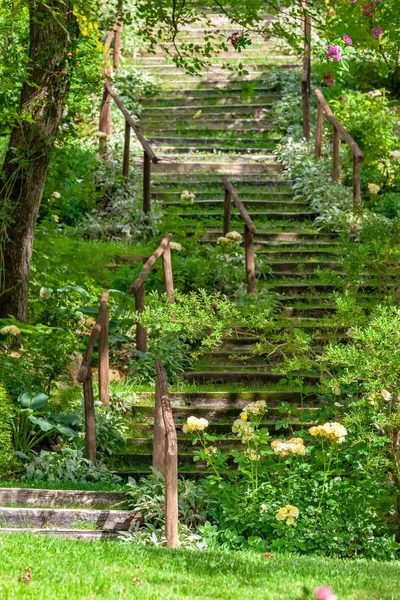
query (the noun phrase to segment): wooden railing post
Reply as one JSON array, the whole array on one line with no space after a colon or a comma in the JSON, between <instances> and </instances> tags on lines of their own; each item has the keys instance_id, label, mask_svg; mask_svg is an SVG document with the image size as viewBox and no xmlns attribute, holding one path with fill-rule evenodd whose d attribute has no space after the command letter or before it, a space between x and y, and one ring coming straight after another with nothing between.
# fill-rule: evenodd
<instances>
[{"instance_id":1,"label":"wooden railing post","mask_svg":"<svg viewBox=\"0 0 400 600\"><path fill-rule=\"evenodd\" d=\"M231 196L229 190L225 188L224 197L224 217L223 234L226 235L229 231L230 233L231 221L231 215L232 211Z\"/></svg>"},{"instance_id":2,"label":"wooden railing post","mask_svg":"<svg viewBox=\"0 0 400 600\"><path fill-rule=\"evenodd\" d=\"M122 173L126 183L128 180L129 172L130 150L130 142L131 128L128 122L126 120L125 123L124 146L123 162L123 166Z\"/></svg>"},{"instance_id":3,"label":"wooden railing post","mask_svg":"<svg viewBox=\"0 0 400 600\"><path fill-rule=\"evenodd\" d=\"M360 170L360 164L356 157L353 154L353 214L356 215L360 213L361 205L361 193Z\"/></svg>"},{"instance_id":4,"label":"wooden railing post","mask_svg":"<svg viewBox=\"0 0 400 600\"><path fill-rule=\"evenodd\" d=\"M102 100L100 113L99 128L99 132L100 132L108 136L112 135L112 122L111 101L111 97L108 93L106 88L104 88ZM101 137L99 141L99 150L100 156L104 157L106 153L107 149L107 138Z\"/></svg>"},{"instance_id":5,"label":"wooden railing post","mask_svg":"<svg viewBox=\"0 0 400 600\"><path fill-rule=\"evenodd\" d=\"M173 303L174 301L174 286L173 282L172 261L171 250L169 242L162 255L163 266L164 278L166 290L167 295L170 302Z\"/></svg>"},{"instance_id":6,"label":"wooden railing post","mask_svg":"<svg viewBox=\"0 0 400 600\"><path fill-rule=\"evenodd\" d=\"M249 293L255 297L257 297L256 281L255 264L254 236L254 234L245 223L244 230L245 260L246 268L247 288Z\"/></svg>"},{"instance_id":7,"label":"wooden railing post","mask_svg":"<svg viewBox=\"0 0 400 600\"><path fill-rule=\"evenodd\" d=\"M179 542L178 535L178 451L176 430L173 417L168 390L167 376L160 360L156 359L155 363L156 369L156 384L158 391L158 400L161 405L161 411L164 427L164 441L163 445L164 453L165 504L165 534L168 547L177 547Z\"/></svg>"},{"instance_id":8,"label":"wooden railing post","mask_svg":"<svg viewBox=\"0 0 400 600\"><path fill-rule=\"evenodd\" d=\"M99 337L99 399L104 406L109 406L110 402L109 393L109 312L106 305L103 310L104 310L102 317L101 327Z\"/></svg>"},{"instance_id":9,"label":"wooden railing post","mask_svg":"<svg viewBox=\"0 0 400 600\"><path fill-rule=\"evenodd\" d=\"M138 323L136 327L136 349L141 352L146 353L147 351L147 330ZM144 285L142 284L135 293L136 309L139 313L143 312L145 308L145 294Z\"/></svg>"},{"instance_id":10,"label":"wooden railing post","mask_svg":"<svg viewBox=\"0 0 400 600\"><path fill-rule=\"evenodd\" d=\"M340 136L339 132L335 126L333 126L333 161L332 176L332 180L339 183L340 171Z\"/></svg>"},{"instance_id":11,"label":"wooden railing post","mask_svg":"<svg viewBox=\"0 0 400 600\"><path fill-rule=\"evenodd\" d=\"M162 394L165 393L165 383L162 377L160 377L157 367L158 363L156 358L155 367L156 365L155 394L154 422L153 431L153 445L152 466L155 468L165 477L166 436L166 430L163 417L162 406Z\"/></svg>"},{"instance_id":12,"label":"wooden railing post","mask_svg":"<svg viewBox=\"0 0 400 600\"><path fill-rule=\"evenodd\" d=\"M303 62L301 86L302 90L303 116L303 134L305 139L309 141L311 133L311 110L310 106L311 84L311 17L306 15L307 7L307 0L301 0L301 8L303 12L302 19L304 38L304 47Z\"/></svg>"},{"instance_id":13,"label":"wooden railing post","mask_svg":"<svg viewBox=\"0 0 400 600\"><path fill-rule=\"evenodd\" d=\"M319 101L318 102L317 117L316 130L315 149L315 153L316 157L320 158L322 151L323 130L324 120L324 111L323 107Z\"/></svg>"},{"instance_id":14,"label":"wooden railing post","mask_svg":"<svg viewBox=\"0 0 400 600\"><path fill-rule=\"evenodd\" d=\"M84 393L85 426L86 452L86 458L96 464L96 426L94 404L94 399L92 375L91 369L89 369L88 373L83 385Z\"/></svg>"},{"instance_id":15,"label":"wooden railing post","mask_svg":"<svg viewBox=\"0 0 400 600\"><path fill-rule=\"evenodd\" d=\"M143 173L143 210L145 214L149 214L151 207L151 160L146 151L144 152Z\"/></svg>"}]
</instances>

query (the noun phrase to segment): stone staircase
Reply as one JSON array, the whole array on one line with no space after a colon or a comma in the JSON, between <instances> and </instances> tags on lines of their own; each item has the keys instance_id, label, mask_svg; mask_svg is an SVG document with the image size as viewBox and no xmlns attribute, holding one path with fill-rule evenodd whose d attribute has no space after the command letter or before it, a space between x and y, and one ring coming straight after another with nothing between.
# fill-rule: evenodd
<instances>
[{"instance_id":1,"label":"stone staircase","mask_svg":"<svg viewBox=\"0 0 400 600\"><path fill-rule=\"evenodd\" d=\"M258 36L249 49L240 54L230 50L222 53L218 61L197 77L187 75L160 52L153 54L143 51L131 64L152 74L159 85L159 95L142 99L141 127L161 161L152 168L152 201L160 203L177 224L173 239L184 243L185 236L193 236L202 228L199 244L214 244L222 234L224 192L221 175L228 175L257 228L255 239L256 255L267 259L271 271L257 283L258 290L266 290L278 300L277 330L283 333L298 328L315 335L315 344L321 348L329 338L331 329L320 319L335 312L332 294L336 286L321 280L316 271L327 268L338 271L338 237L333 234L319 232L313 224L315 215L304 202L294 200L292 182L286 179L274 155L274 149L282 134L274 124L272 108L281 99L276 69L296 68L297 60L275 52L271 42ZM267 425L272 435L289 434L314 422L321 403L317 398L315 387L320 377L308 373L296 384L297 372L289 376L279 370L279 360L252 354L258 339L243 326L238 325L232 337L216 350L198 361L194 370L183 375L183 391L171 391L171 397L178 433L180 474L190 477L201 475L206 467L201 462L193 463L191 438L183 433L182 428L190 414L209 419L209 431L217 436L216 446L233 449L238 443L231 432L232 422L248 402L265 399L268 407ZM127 447L114 457L112 466L123 476L148 473L152 459L152 426L154 398L152 393L143 393L128 422L130 431ZM225 40L237 29L225 19L219 20ZM237 210L233 209L231 229L242 232L243 225ZM194 194L196 198L192 204L183 203L180 196L185 189ZM187 36L199 42L204 32L193 29L187 31ZM229 67L241 63L248 73L240 76Z\"/></svg>"},{"instance_id":2,"label":"stone staircase","mask_svg":"<svg viewBox=\"0 0 400 600\"><path fill-rule=\"evenodd\" d=\"M121 510L118 506L127 499L123 492L110 492L67 490L6 488L0 488L0 535L21 532L37 535L47 535L67 537L77 539L90 540L117 539L121 532L131 529L141 520L141 516L128 510Z\"/></svg>"}]
</instances>

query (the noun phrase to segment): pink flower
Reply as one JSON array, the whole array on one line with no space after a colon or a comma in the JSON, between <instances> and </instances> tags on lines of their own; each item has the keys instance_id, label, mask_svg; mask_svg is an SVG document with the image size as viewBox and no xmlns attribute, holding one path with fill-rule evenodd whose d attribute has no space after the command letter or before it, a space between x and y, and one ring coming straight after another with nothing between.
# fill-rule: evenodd
<instances>
[{"instance_id":1,"label":"pink flower","mask_svg":"<svg viewBox=\"0 0 400 600\"><path fill-rule=\"evenodd\" d=\"M319 587L314 590L314 592L316 600L337 600L337 596L333 593L332 589L328 587Z\"/></svg>"},{"instance_id":2,"label":"pink flower","mask_svg":"<svg viewBox=\"0 0 400 600\"><path fill-rule=\"evenodd\" d=\"M369 3L371 4L364 4L362 7L363 12L363 16L368 18L373 16L376 3L376 0L373 0Z\"/></svg>"},{"instance_id":3,"label":"pink flower","mask_svg":"<svg viewBox=\"0 0 400 600\"><path fill-rule=\"evenodd\" d=\"M371 29L372 33L372 36L376 39L378 39L383 33L384 35L385 30L383 28L379 27L375 27Z\"/></svg>"},{"instance_id":4,"label":"pink flower","mask_svg":"<svg viewBox=\"0 0 400 600\"><path fill-rule=\"evenodd\" d=\"M323 76L323 80L328 87L334 86L336 83L336 81L334 80L332 72L328 71L324 77Z\"/></svg>"},{"instance_id":5,"label":"pink flower","mask_svg":"<svg viewBox=\"0 0 400 600\"><path fill-rule=\"evenodd\" d=\"M341 46L335 45L329 45L327 51L325 55L327 60L328 60L332 59L336 61L340 61L341 60L341 56L342 50Z\"/></svg>"},{"instance_id":6,"label":"pink flower","mask_svg":"<svg viewBox=\"0 0 400 600\"><path fill-rule=\"evenodd\" d=\"M236 31L231 35L230 40L232 45L235 46L237 45L240 39L240 33Z\"/></svg>"},{"instance_id":7,"label":"pink flower","mask_svg":"<svg viewBox=\"0 0 400 600\"><path fill-rule=\"evenodd\" d=\"M353 42L351 38L346 34L343 37L343 39L346 45L352 45Z\"/></svg>"}]
</instances>

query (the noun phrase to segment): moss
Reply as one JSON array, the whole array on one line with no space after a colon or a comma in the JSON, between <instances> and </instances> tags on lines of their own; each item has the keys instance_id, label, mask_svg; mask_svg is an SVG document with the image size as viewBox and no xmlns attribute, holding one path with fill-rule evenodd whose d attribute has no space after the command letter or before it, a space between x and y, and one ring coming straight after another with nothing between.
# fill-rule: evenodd
<instances>
[{"instance_id":1,"label":"moss","mask_svg":"<svg viewBox=\"0 0 400 600\"><path fill-rule=\"evenodd\" d=\"M13 452L12 439L12 407L9 398L7 397L5 389L0 384L0 476L6 473L11 464Z\"/></svg>"}]
</instances>

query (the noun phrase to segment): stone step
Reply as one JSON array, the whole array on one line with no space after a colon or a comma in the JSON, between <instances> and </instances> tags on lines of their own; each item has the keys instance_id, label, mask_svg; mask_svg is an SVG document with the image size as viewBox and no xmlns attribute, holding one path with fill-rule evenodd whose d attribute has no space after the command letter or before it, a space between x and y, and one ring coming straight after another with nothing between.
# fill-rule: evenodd
<instances>
[{"instance_id":1,"label":"stone step","mask_svg":"<svg viewBox=\"0 0 400 600\"><path fill-rule=\"evenodd\" d=\"M151 144L172 146L175 147L191 145L198 145L202 147L207 146L214 148L221 144L225 144L224 147L228 147L227 145L229 142L231 149L238 149L242 144L242 149L257 147L268 142L272 145L279 142L281 138L276 138L266 137L262 139L242 138L238 137L228 140L218 137L181 137L161 136L149 135L148 140Z\"/></svg>"},{"instance_id":2,"label":"stone step","mask_svg":"<svg viewBox=\"0 0 400 600\"><path fill-rule=\"evenodd\" d=\"M195 156L198 153L208 154L212 155L217 154L239 154L243 156L252 155L264 155L266 159L274 160L275 156L271 155L271 145L266 147L242 148L238 148L230 146L222 146L222 145L214 147L208 146L169 146L153 144L153 148L156 153L166 154L170 155L191 154Z\"/></svg>"},{"instance_id":3,"label":"stone step","mask_svg":"<svg viewBox=\"0 0 400 600\"><path fill-rule=\"evenodd\" d=\"M24 505L28 507L41 506L60 506L73 505L85 507L111 507L124 501L126 498L125 492L113 492L70 490L40 489L32 488L0 488L0 506L4 506L16 504Z\"/></svg>"},{"instance_id":4,"label":"stone step","mask_svg":"<svg viewBox=\"0 0 400 600\"><path fill-rule=\"evenodd\" d=\"M244 174L248 175L252 173L257 174L269 173L274 172L278 173L282 170L282 166L277 163L263 163L265 164L243 162L233 163L209 162L169 162L166 160L153 165L153 173L164 173L168 174L177 173L185 173L192 174L206 172L206 173L233 174L235 175ZM142 169L142 161L137 163Z\"/></svg>"},{"instance_id":5,"label":"stone step","mask_svg":"<svg viewBox=\"0 0 400 600\"><path fill-rule=\"evenodd\" d=\"M260 218L263 219L270 219L278 221L284 219L307 220L314 219L317 213L305 211L292 212L294 211L286 211L249 211L249 214L253 221ZM216 217L223 220L223 212L198 212L193 212L177 213L177 216L184 219L191 219L195 218L200 220L212 217Z\"/></svg>"},{"instance_id":6,"label":"stone step","mask_svg":"<svg viewBox=\"0 0 400 600\"><path fill-rule=\"evenodd\" d=\"M233 139L232 133L235 132L235 135L247 135L254 131L257 135L270 133L271 131L275 131L275 123L270 119L239 119L234 122L229 119L221 119L214 121L203 119L182 122L178 121L172 123L169 121L160 126L160 123L155 121L143 125L143 129L147 137L158 135L163 136L172 134L184 136L188 133L192 134L197 133L203 136L211 131L226 134L226 139Z\"/></svg>"},{"instance_id":7,"label":"stone step","mask_svg":"<svg viewBox=\"0 0 400 600\"><path fill-rule=\"evenodd\" d=\"M127 530L140 520L140 515L129 511L121 510L63 509L65 508L22 508L0 507L0 522L3 526L11 528L14 527L19 528L23 527L46 528L53 527L67 529L72 529L81 525L92 524L94 529L98 528L104 530Z\"/></svg>"},{"instance_id":8,"label":"stone step","mask_svg":"<svg viewBox=\"0 0 400 600\"><path fill-rule=\"evenodd\" d=\"M326 261L308 260L303 262L279 261L270 261L269 263L273 271L286 272L299 272L303 271L307 273L315 271L317 268L326 269L338 270L340 268L340 264L336 261Z\"/></svg>"},{"instance_id":9,"label":"stone step","mask_svg":"<svg viewBox=\"0 0 400 600\"><path fill-rule=\"evenodd\" d=\"M120 535L118 531L108 530L94 530L64 529L56 528L48 529L22 528L16 527L14 528L0 528L0 535L9 534L22 533L32 535L41 535L57 537L63 537L73 539L90 541L109 540L117 540Z\"/></svg>"},{"instance_id":10,"label":"stone step","mask_svg":"<svg viewBox=\"0 0 400 600\"><path fill-rule=\"evenodd\" d=\"M194 371L182 373L182 378L186 381L200 383L236 383L247 384L249 383L256 384L278 383L287 376L281 373L242 372L238 373L213 371L209 371L199 372ZM309 375L307 373L304 377L304 382L308 384L316 384L319 380L319 376Z\"/></svg>"},{"instance_id":11,"label":"stone step","mask_svg":"<svg viewBox=\"0 0 400 600\"><path fill-rule=\"evenodd\" d=\"M230 104L228 107L224 105L212 105L201 103L195 104L190 106L186 105L180 106L163 106L149 107L145 106L141 114L141 120L149 116L154 116L158 118L170 118L175 115L184 116L188 113L191 116L199 111L208 117L214 114L221 115L244 112L245 113L253 113L261 114L271 110L273 104L264 102L259 104L246 104L242 103Z\"/></svg>"},{"instance_id":12,"label":"stone step","mask_svg":"<svg viewBox=\"0 0 400 600\"><path fill-rule=\"evenodd\" d=\"M188 87L176 89L166 90L165 94L154 96L147 96L139 97L138 100L143 103L149 100L163 99L164 98L174 100L179 97L185 100L186 97L201 98L205 96L212 98L223 98L227 95L232 94L236 96L251 94L258 96L273 94L278 91L279 87L276 83L272 82L268 86L268 81L250 86L247 84L243 85L239 82L230 84L226 88L223 83L216 81L214 85L209 82L202 85L202 82L192 82L188 81L187 84Z\"/></svg>"},{"instance_id":13,"label":"stone step","mask_svg":"<svg viewBox=\"0 0 400 600\"><path fill-rule=\"evenodd\" d=\"M202 93L195 94L196 90L188 90L179 92L174 95L170 93L160 96L148 96L137 99L142 105L146 109L153 107L163 107L167 108L175 105L172 103L179 103L178 106L190 106L193 111L193 105L214 105L212 104L222 105L229 108L232 103L245 105L250 104L260 104L260 99L265 104L270 105L279 100L280 96L271 93L271 89L266 88L261 94L259 87L257 91L253 90L251 95L245 95L241 88L237 88L237 93L234 94L231 89L227 93L208 90Z\"/></svg>"},{"instance_id":14,"label":"stone step","mask_svg":"<svg viewBox=\"0 0 400 600\"><path fill-rule=\"evenodd\" d=\"M247 191L240 190L240 186L235 185L241 200L245 203L250 204L267 201L294 202L294 197L292 192L288 191L281 191L273 189L251 191ZM217 197L217 194L223 192L223 185L221 180L218 185L214 186L217 191L195 191L195 199L194 204L201 203L223 203L223 199ZM183 190L183 185L179 191L171 191L167 189L160 190L152 186L152 197L160 199L170 198L172 203L183 204L181 197Z\"/></svg>"},{"instance_id":15,"label":"stone step","mask_svg":"<svg viewBox=\"0 0 400 600\"><path fill-rule=\"evenodd\" d=\"M168 172L162 173L154 173L152 184L153 191L168 191L168 188L180 186L183 190L188 185L200 188L216 186L219 191L222 185L222 178L214 173L205 173L199 174L195 173L187 174L177 174L173 176L169 176ZM255 193L259 192L258 188L264 187L267 192L269 187L274 189L284 188L289 191L291 190L292 180L272 179L268 176L260 174L256 174L250 179L248 175L244 174L242 175L238 174L231 177L230 181L240 193L241 186L251 186L255 188Z\"/></svg>"},{"instance_id":16,"label":"stone step","mask_svg":"<svg viewBox=\"0 0 400 600\"><path fill-rule=\"evenodd\" d=\"M298 391L274 391L242 390L227 392L216 390L214 391L178 392L170 392L171 405L175 408L185 406L189 408L195 407L208 408L228 408L233 407L240 408L244 408L248 403L262 400L266 402L267 406L276 406L282 402L296 403L300 403L302 399L302 394ZM138 394L138 399L142 402L148 401L150 405L154 405L154 393L150 392L142 392ZM317 401L318 397L316 394L307 394L307 401L308 403ZM230 355L227 351L224 355Z\"/></svg>"},{"instance_id":17,"label":"stone step","mask_svg":"<svg viewBox=\"0 0 400 600\"><path fill-rule=\"evenodd\" d=\"M309 205L304 202L296 202L290 197L285 200L280 199L274 200L250 200L240 196L243 203L249 212L260 207L269 208L278 208L282 209L286 208L289 210L297 209L300 211ZM224 201L217 199L207 199L205 200L196 200L191 204L187 205L188 211L192 206L197 207L206 207L211 206L220 207L223 213L223 207ZM160 203L165 207L178 207L183 208L185 205L184 201L164 201ZM233 207L232 214L236 215L239 210ZM198 212L199 216L200 216L204 213Z\"/></svg>"},{"instance_id":18,"label":"stone step","mask_svg":"<svg viewBox=\"0 0 400 600\"><path fill-rule=\"evenodd\" d=\"M265 250L263 245L256 243L255 248L257 254L273 261L279 258L292 259L296 259L296 262L301 262L302 260L315 259L326 260L330 257L337 256L338 254L337 250L319 249L314 249L310 250L301 248L299 249L293 249Z\"/></svg>"}]
</instances>

